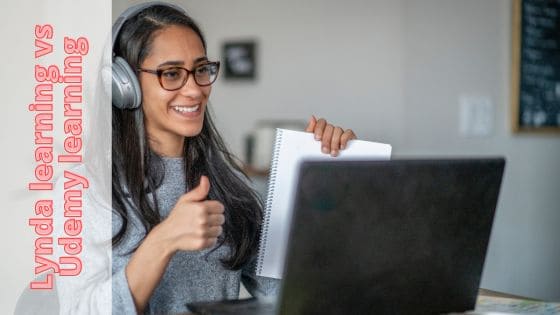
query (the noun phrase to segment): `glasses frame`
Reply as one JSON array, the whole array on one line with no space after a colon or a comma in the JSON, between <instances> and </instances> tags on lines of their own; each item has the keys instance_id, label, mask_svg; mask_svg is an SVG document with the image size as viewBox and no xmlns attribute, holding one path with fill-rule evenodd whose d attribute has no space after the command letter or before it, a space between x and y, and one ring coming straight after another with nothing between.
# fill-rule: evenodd
<instances>
[{"instance_id":1,"label":"glasses frame","mask_svg":"<svg viewBox=\"0 0 560 315\"><path fill-rule=\"evenodd\" d=\"M213 61L211 62L206 62L202 64L198 65L191 70L183 67L178 66L174 66L162 69L158 69L154 70L150 69L137 68L138 71L144 72L152 74L157 75L160 86L165 90L170 91L175 91L181 89L185 85L188 80L189 76L192 74L195 82L197 85L203 87L212 85L216 80L218 76L220 67L220 61ZM162 82L162 75L164 71L170 70L171 69L184 69L187 73L183 82L178 88L174 89L169 89L165 88ZM216 75L215 79L211 82L207 84L201 84L198 82L194 73L198 67L209 65L210 64L216 64Z\"/></svg>"}]
</instances>

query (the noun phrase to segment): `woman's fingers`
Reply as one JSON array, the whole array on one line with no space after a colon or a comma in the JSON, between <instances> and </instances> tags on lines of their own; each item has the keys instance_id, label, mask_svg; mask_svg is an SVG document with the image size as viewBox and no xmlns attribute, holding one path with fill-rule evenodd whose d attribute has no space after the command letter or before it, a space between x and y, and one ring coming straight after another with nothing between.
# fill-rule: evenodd
<instances>
[{"instance_id":1,"label":"woman's fingers","mask_svg":"<svg viewBox=\"0 0 560 315\"><path fill-rule=\"evenodd\" d=\"M312 115L305 130L306 132L310 132L313 133L316 125L317 123L317 121L314 115Z\"/></svg>"},{"instance_id":2,"label":"woman's fingers","mask_svg":"<svg viewBox=\"0 0 560 315\"><path fill-rule=\"evenodd\" d=\"M208 239L216 238L222 234L223 230L222 226L213 226L204 231L204 235L203 236Z\"/></svg>"},{"instance_id":3,"label":"woman's fingers","mask_svg":"<svg viewBox=\"0 0 560 315\"><path fill-rule=\"evenodd\" d=\"M341 127L337 127L329 123L324 118L317 119L313 115L304 131L314 133L315 140L321 141L321 151L326 154L330 154L332 156L338 156L340 150L346 149L349 140L357 139L357 138L354 132L350 129L345 130Z\"/></svg>"},{"instance_id":4,"label":"woman's fingers","mask_svg":"<svg viewBox=\"0 0 560 315\"><path fill-rule=\"evenodd\" d=\"M313 132L314 132L314 136L315 140L320 140L322 139L324 130L327 124L326 120L321 118L322 119L317 120L317 122Z\"/></svg>"},{"instance_id":5,"label":"woman's fingers","mask_svg":"<svg viewBox=\"0 0 560 315\"><path fill-rule=\"evenodd\" d=\"M342 150L345 149L349 140L357 139L356 135L355 134L351 129L348 129L344 131L340 138L341 140L340 147Z\"/></svg>"},{"instance_id":6,"label":"woman's fingers","mask_svg":"<svg viewBox=\"0 0 560 315\"><path fill-rule=\"evenodd\" d=\"M162 222L160 226L167 235L166 239L171 239L176 250L186 250L188 251L204 249L215 245L218 239L223 232L223 225L225 222L224 208L223 204L215 200L200 200L202 195L206 196L208 191L200 191L201 189L197 187L190 192L182 196L178 201L167 218ZM196 196L197 190L201 196Z\"/></svg>"},{"instance_id":7,"label":"woman's fingers","mask_svg":"<svg viewBox=\"0 0 560 315\"><path fill-rule=\"evenodd\" d=\"M331 145L333 134L334 128L331 124L327 124L323 132L322 139L322 145L321 143L322 151L323 153L327 154L331 153Z\"/></svg>"},{"instance_id":8,"label":"woman's fingers","mask_svg":"<svg viewBox=\"0 0 560 315\"><path fill-rule=\"evenodd\" d=\"M224 224L225 222L225 216L221 214L213 214L209 216L208 221L208 226L220 226Z\"/></svg>"},{"instance_id":9,"label":"woman's fingers","mask_svg":"<svg viewBox=\"0 0 560 315\"><path fill-rule=\"evenodd\" d=\"M338 156L340 148L341 142L341 137L344 131L339 127L335 127L333 133L331 140L331 156Z\"/></svg>"}]
</instances>

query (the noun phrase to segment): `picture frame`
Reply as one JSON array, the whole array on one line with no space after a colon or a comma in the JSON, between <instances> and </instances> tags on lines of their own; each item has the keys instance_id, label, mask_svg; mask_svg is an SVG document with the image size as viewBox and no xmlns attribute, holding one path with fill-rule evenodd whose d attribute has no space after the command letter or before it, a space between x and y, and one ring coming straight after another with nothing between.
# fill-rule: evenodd
<instances>
[{"instance_id":1,"label":"picture frame","mask_svg":"<svg viewBox=\"0 0 560 315\"><path fill-rule=\"evenodd\" d=\"M257 69L257 43L253 40L243 40L241 41L238 40L234 41L227 41L222 44L222 52L224 68L224 78L227 80L236 80L253 81L256 79Z\"/></svg>"}]
</instances>

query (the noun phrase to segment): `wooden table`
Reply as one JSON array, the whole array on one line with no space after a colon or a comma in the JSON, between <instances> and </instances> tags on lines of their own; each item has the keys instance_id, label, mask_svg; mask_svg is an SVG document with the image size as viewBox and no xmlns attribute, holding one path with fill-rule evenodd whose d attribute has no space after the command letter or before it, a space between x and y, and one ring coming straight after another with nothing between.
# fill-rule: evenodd
<instances>
[{"instance_id":1,"label":"wooden table","mask_svg":"<svg viewBox=\"0 0 560 315\"><path fill-rule=\"evenodd\" d=\"M521 296L484 289L480 288L475 313L470 314L483 314L486 312L501 312L509 314L534 314L539 315L560 314L560 303L556 302L547 302Z\"/></svg>"}]
</instances>

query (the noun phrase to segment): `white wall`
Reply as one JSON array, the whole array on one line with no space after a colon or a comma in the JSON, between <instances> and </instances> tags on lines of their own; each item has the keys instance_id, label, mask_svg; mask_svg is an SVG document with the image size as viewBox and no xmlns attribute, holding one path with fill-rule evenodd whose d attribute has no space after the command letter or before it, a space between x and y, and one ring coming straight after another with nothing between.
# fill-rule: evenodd
<instances>
[{"instance_id":1,"label":"white wall","mask_svg":"<svg viewBox=\"0 0 560 315\"><path fill-rule=\"evenodd\" d=\"M512 134L509 129L510 113L509 85L510 75L510 24L511 4L510 0L433 0L411 1L400 0L302 1L290 0L278 1L224 0L186 1L180 2L202 26L207 38L210 57L219 58L223 40L252 38L258 40L259 78L255 83L233 83L222 80L215 85L211 99L220 129L235 153L242 155L243 138L259 119L280 118L297 118L305 120L312 114L328 117L334 123L353 128L361 138L392 143L396 156L503 155L507 157L507 166L482 284L485 288L545 299L560 300L560 251L558 246L560 219L560 140L558 136ZM461 136L459 132L459 98L463 95L489 97L494 109L493 131L489 136L476 138ZM118 14L132 2L114 3L114 14Z\"/></svg>"},{"instance_id":2,"label":"white wall","mask_svg":"<svg viewBox=\"0 0 560 315\"><path fill-rule=\"evenodd\" d=\"M257 82L229 82L222 80L214 85L211 99L219 126L236 153L242 154L243 137L254 127L255 121L262 119L299 119L305 121L313 114L327 117L335 123L354 128L358 135L395 143L402 133L402 58L402 9L399 1L354 1L343 4L339 1L325 1L314 0L305 2L291 1L190 1L181 3L200 24L207 39L209 57L220 59L221 45L225 39L256 39L258 43L259 70ZM115 15L127 6L121 3L118 8L114 6ZM358 115L364 119L358 122L354 119Z\"/></svg>"},{"instance_id":3,"label":"white wall","mask_svg":"<svg viewBox=\"0 0 560 315\"><path fill-rule=\"evenodd\" d=\"M558 245L560 220L560 136L515 135L510 132L510 46L511 2L506 0L452 1L424 0L420 1L407 1L403 13L405 24L403 35L406 53L403 63L405 81L404 92L404 140L400 152L408 154L449 155L504 155L508 160L482 284L483 287L545 299L560 300L560 249ZM458 133L459 110L459 97L464 94L484 96L490 98L495 107L494 133L482 138L463 138Z\"/></svg>"}]
</instances>

